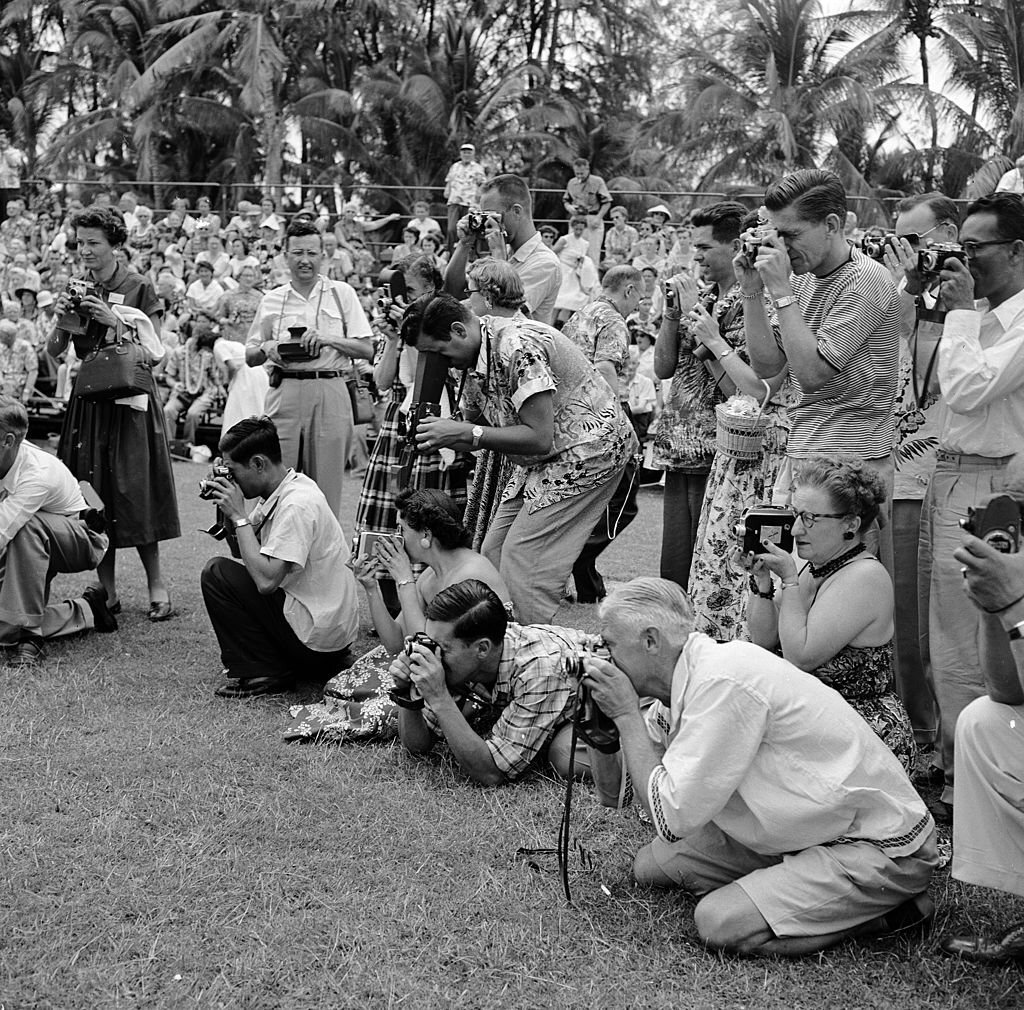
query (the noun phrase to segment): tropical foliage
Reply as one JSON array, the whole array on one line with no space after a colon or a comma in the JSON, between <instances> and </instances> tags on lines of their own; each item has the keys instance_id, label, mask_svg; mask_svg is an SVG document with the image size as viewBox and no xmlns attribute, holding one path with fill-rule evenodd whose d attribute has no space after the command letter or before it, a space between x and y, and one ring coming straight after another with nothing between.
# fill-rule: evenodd
<instances>
[{"instance_id":1,"label":"tropical foliage","mask_svg":"<svg viewBox=\"0 0 1024 1010\"><path fill-rule=\"evenodd\" d=\"M662 0L385 0L16 0L0 3L0 124L29 155L31 171L69 179L141 179L162 190L188 180L247 186L382 184L400 205L439 187L459 144L469 138L492 167L524 173L540 188L563 186L574 155L589 156L597 171L627 189L729 190L760 186L786 169L814 164L835 167L854 192L888 194L940 187L956 196L977 173L987 178L1024 150L1024 0L870 0L844 13L824 14L818 0L719 0L718 5Z\"/></svg>"}]
</instances>

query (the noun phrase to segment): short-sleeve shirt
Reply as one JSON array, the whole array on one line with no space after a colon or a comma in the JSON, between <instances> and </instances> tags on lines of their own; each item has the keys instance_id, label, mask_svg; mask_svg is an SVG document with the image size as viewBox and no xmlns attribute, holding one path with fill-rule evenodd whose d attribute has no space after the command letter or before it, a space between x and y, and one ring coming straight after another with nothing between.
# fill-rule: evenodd
<instances>
[{"instance_id":1,"label":"short-sleeve shirt","mask_svg":"<svg viewBox=\"0 0 1024 1010\"><path fill-rule=\"evenodd\" d=\"M452 165L447 174L445 182L449 189L447 201L448 205L473 206L478 204L478 190L486 181L486 174L482 165L475 160L466 165L460 160Z\"/></svg>"},{"instance_id":2,"label":"short-sleeve shirt","mask_svg":"<svg viewBox=\"0 0 1024 1010\"><path fill-rule=\"evenodd\" d=\"M5 395L20 399L24 392L29 373L37 370L38 366L36 350L30 342L18 335L10 348L0 342L0 387Z\"/></svg>"},{"instance_id":3,"label":"short-sleeve shirt","mask_svg":"<svg viewBox=\"0 0 1024 1010\"><path fill-rule=\"evenodd\" d=\"M604 239L604 249L606 261L617 264L623 264L629 262L632 257L632 251L639 240L638 230L627 223L620 232L614 225L606 231Z\"/></svg>"},{"instance_id":4,"label":"short-sleeve shirt","mask_svg":"<svg viewBox=\"0 0 1024 1010\"><path fill-rule=\"evenodd\" d=\"M39 512L68 516L77 514L87 507L77 481L65 464L56 457L23 440L10 470L0 480L0 551L5 551L8 544L31 517Z\"/></svg>"},{"instance_id":5,"label":"short-sleeve shirt","mask_svg":"<svg viewBox=\"0 0 1024 1010\"><path fill-rule=\"evenodd\" d=\"M805 322L817 338L818 353L838 371L822 387L814 392L802 389L796 376L791 379L801 398L790 412L791 427L787 454L796 459L819 453L847 453L871 460L888 456L893 447L895 427L894 410L899 362L901 308L897 289L887 268L852 248L850 259L828 275L820 278L810 273L791 277L791 284Z\"/></svg>"},{"instance_id":6,"label":"short-sleeve shirt","mask_svg":"<svg viewBox=\"0 0 1024 1010\"><path fill-rule=\"evenodd\" d=\"M258 536L262 555L298 565L283 580L280 587L285 592L283 615L299 640L316 653L340 651L353 642L358 632L358 603L355 579L348 565L350 551L342 529L318 485L309 477L290 470L272 494L257 505L250 517Z\"/></svg>"},{"instance_id":7,"label":"short-sleeve shirt","mask_svg":"<svg viewBox=\"0 0 1024 1010\"><path fill-rule=\"evenodd\" d=\"M561 283L561 267L557 254L545 244L539 233L535 234L510 256L509 261L519 277L523 286L526 304L532 317L539 322L550 325L554 319L555 306Z\"/></svg>"},{"instance_id":8,"label":"short-sleeve shirt","mask_svg":"<svg viewBox=\"0 0 1024 1010\"><path fill-rule=\"evenodd\" d=\"M593 637L577 630L542 625L524 626L509 622L505 635L496 681L489 693L489 714L472 726L484 738L496 768L510 781L522 775L550 741L557 729L571 719L574 709L577 683L570 670L582 648ZM427 704L423 710L424 721L434 734L440 733L436 717ZM477 685L474 692L485 699L488 693Z\"/></svg>"},{"instance_id":9,"label":"short-sleeve shirt","mask_svg":"<svg viewBox=\"0 0 1024 1010\"><path fill-rule=\"evenodd\" d=\"M493 425L505 427L520 424L519 409L531 396L548 391L553 393L553 440L550 453L540 456L508 455L515 468L502 497L505 501L523 494L527 513L593 490L618 473L638 446L632 426L619 405L617 395L573 342L556 330L519 315L511 318L483 317L481 323L482 337L480 358L467 378L464 402L481 410Z\"/></svg>"},{"instance_id":10,"label":"short-sleeve shirt","mask_svg":"<svg viewBox=\"0 0 1024 1010\"><path fill-rule=\"evenodd\" d=\"M601 297L573 314L561 330L584 354L594 364L604 361L610 362L621 381L629 353L629 332L624 318L607 298ZM625 398L626 390L620 385L619 398Z\"/></svg>"},{"instance_id":11,"label":"short-sleeve shirt","mask_svg":"<svg viewBox=\"0 0 1024 1010\"><path fill-rule=\"evenodd\" d=\"M597 214L602 207L611 203L611 196L604 181L601 177L591 174L582 183L574 176L567 185L564 201L585 208L585 212L589 214Z\"/></svg>"},{"instance_id":12,"label":"short-sleeve shirt","mask_svg":"<svg viewBox=\"0 0 1024 1010\"><path fill-rule=\"evenodd\" d=\"M276 287L264 295L246 341L246 347L261 347L264 342L262 328L265 320L271 320L270 340L289 340L288 326L314 328L330 339L372 339L373 333L364 311L353 288L345 282L331 280L320 275L306 299L289 283ZM332 347L324 347L313 361L288 362L288 371L351 370L351 357Z\"/></svg>"}]
</instances>

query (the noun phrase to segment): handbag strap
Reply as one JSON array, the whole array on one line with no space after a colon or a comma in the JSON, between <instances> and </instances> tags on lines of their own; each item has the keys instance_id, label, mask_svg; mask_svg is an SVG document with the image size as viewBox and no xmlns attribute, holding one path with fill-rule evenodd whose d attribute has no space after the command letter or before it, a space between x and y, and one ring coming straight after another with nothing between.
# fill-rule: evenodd
<instances>
[{"instance_id":1,"label":"handbag strap","mask_svg":"<svg viewBox=\"0 0 1024 1010\"><path fill-rule=\"evenodd\" d=\"M343 332L343 339L348 339L348 328L346 316L340 300L340 297L333 281L329 281L325 279L325 283L329 283L332 296L338 309L341 320ZM360 380L358 371L355 367L354 361L351 357L346 355L349 361L349 365L358 384Z\"/></svg>"}]
</instances>

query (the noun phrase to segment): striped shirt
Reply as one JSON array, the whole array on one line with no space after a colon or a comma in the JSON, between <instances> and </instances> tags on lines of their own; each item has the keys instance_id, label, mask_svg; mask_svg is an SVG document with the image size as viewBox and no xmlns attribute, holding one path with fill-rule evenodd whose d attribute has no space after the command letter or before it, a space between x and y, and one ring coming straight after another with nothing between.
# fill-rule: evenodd
<instances>
[{"instance_id":1,"label":"striped shirt","mask_svg":"<svg viewBox=\"0 0 1024 1010\"><path fill-rule=\"evenodd\" d=\"M788 443L788 456L802 459L814 453L849 453L869 460L889 456L893 446L895 429L894 410L898 373L901 308L897 289L886 267L853 249L850 259L827 276L819 278L810 273L792 277L791 284L805 322L817 336L818 351L838 372L817 391L803 391L795 375L792 380L801 398L790 410L791 428Z\"/></svg>"}]
</instances>

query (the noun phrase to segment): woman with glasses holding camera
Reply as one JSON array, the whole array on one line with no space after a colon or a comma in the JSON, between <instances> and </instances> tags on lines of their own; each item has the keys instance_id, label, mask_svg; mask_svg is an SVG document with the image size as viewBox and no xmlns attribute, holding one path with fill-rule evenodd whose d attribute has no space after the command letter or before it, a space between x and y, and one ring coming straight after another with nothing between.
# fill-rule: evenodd
<instances>
[{"instance_id":1,"label":"woman with glasses holding camera","mask_svg":"<svg viewBox=\"0 0 1024 1010\"><path fill-rule=\"evenodd\" d=\"M382 644L327 683L322 703L292 709L293 718L285 734L286 739L316 739L339 742L375 738L392 734L397 726L397 711L388 694L394 685L388 670L395 655L401 652L408 637L425 630L425 608L438 592L468 579L482 581L498 595L511 615L511 599L508 587L492 563L469 547L470 535L462 522L462 509L449 496L435 489L406 490L397 495L398 537L361 537L353 554L352 568L367 597L371 617ZM397 587L401 609L396 618L391 616L380 587L379 575L389 575ZM423 569L417 578L412 566Z\"/></svg>"},{"instance_id":2,"label":"woman with glasses holding camera","mask_svg":"<svg viewBox=\"0 0 1024 1010\"><path fill-rule=\"evenodd\" d=\"M876 473L857 458L838 456L812 456L800 462L793 491L793 535L797 555L806 563L798 569L794 556L771 543L764 543L764 553L735 556L750 573L747 616L751 641L767 649L780 652L785 659L837 690L877 733L909 771L917 749L909 718L893 687L894 599L892 581L883 566L867 549L863 536L886 500L886 488Z\"/></svg>"}]
</instances>

